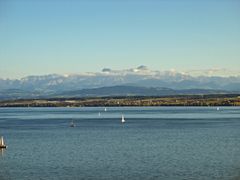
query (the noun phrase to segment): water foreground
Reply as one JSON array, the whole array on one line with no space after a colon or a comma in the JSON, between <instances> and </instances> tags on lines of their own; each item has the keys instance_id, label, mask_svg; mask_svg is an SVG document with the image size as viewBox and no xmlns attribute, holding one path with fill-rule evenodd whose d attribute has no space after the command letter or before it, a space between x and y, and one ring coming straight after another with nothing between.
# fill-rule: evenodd
<instances>
[{"instance_id":1,"label":"water foreground","mask_svg":"<svg viewBox=\"0 0 240 180\"><path fill-rule=\"evenodd\" d=\"M240 107L222 107L218 110L213 107L119 107L108 107L105 113L103 106L96 108L0 108L0 135L4 136L8 149L0 151L0 180L6 180L51 179L55 180L76 179L197 179L201 180L208 179L236 179L240 173ZM125 116L126 124L121 124L121 114ZM77 125L73 128L68 127L72 120Z\"/></svg>"}]
</instances>

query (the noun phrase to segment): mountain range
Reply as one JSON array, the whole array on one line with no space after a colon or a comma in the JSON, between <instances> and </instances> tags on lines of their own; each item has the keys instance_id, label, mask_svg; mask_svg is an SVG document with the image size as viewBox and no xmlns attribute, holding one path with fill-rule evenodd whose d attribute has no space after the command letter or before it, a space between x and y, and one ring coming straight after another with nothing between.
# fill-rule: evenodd
<instances>
[{"instance_id":1,"label":"mountain range","mask_svg":"<svg viewBox=\"0 0 240 180\"><path fill-rule=\"evenodd\" d=\"M240 76L229 76L225 77L217 76L193 76L189 74L173 71L154 71L150 70L145 66L140 66L136 68L118 71L105 68L101 72L95 73L74 74L68 75L61 75L55 74L35 76L29 76L19 79L0 79L0 99L32 98L58 97L59 96L64 97L77 96L81 97L90 96L98 96L131 95L147 95L145 96L156 95L160 96L162 95L195 94L231 93L240 92Z\"/></svg>"}]
</instances>

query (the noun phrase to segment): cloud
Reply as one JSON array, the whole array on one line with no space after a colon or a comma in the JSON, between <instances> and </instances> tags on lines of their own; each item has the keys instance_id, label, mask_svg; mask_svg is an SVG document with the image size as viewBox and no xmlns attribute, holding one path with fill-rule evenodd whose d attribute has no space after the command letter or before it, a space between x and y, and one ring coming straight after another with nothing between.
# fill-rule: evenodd
<instances>
[{"instance_id":1,"label":"cloud","mask_svg":"<svg viewBox=\"0 0 240 180\"><path fill-rule=\"evenodd\" d=\"M202 76L209 76L207 77L216 76L224 77L233 76L240 76L240 71L235 70L231 70L224 68L215 68L203 69L199 69L183 71L179 71L173 68L169 70L162 71L158 70L152 70L148 68L148 67L144 65L140 65L139 67L119 70L113 70L109 68L103 68L101 72L99 73L95 73L96 77L98 75L116 76L129 75L143 76L160 79L165 77L168 76L177 76L182 78L186 78L191 76L195 77Z\"/></svg>"},{"instance_id":2,"label":"cloud","mask_svg":"<svg viewBox=\"0 0 240 180\"><path fill-rule=\"evenodd\" d=\"M147 66L142 65L140 66L139 66L135 68L125 69L119 70L115 70L108 68L103 68L101 72L101 74L106 75L126 75L130 74L141 75L152 75L154 71L148 69ZM98 74L100 73L95 73Z\"/></svg>"},{"instance_id":3,"label":"cloud","mask_svg":"<svg viewBox=\"0 0 240 180\"><path fill-rule=\"evenodd\" d=\"M112 71L110 68L103 68L102 71L104 73L108 73Z\"/></svg>"},{"instance_id":4,"label":"cloud","mask_svg":"<svg viewBox=\"0 0 240 180\"><path fill-rule=\"evenodd\" d=\"M238 76L240 75L240 71L236 70L232 70L224 68L211 68L207 69L203 69L195 70L191 70L184 72L186 73L193 76L224 76L222 77L231 76Z\"/></svg>"},{"instance_id":5,"label":"cloud","mask_svg":"<svg viewBox=\"0 0 240 180\"><path fill-rule=\"evenodd\" d=\"M84 72L71 74L67 74L59 75L55 74L39 76L28 76L24 78L19 78L22 80L27 80L30 78L39 79L43 78L43 79L48 77L49 76L56 78L62 77L67 78L76 78L74 77L83 78L101 76L111 76L115 77L119 76L125 76L129 75L133 77L139 77L139 78L144 76L146 79L151 78L159 79L163 79L167 77L175 77L179 79L184 79L193 77L204 76L208 77L215 76L224 77L235 76L239 76L240 78L240 70L232 70L224 68L218 68L200 69L181 71L177 70L173 68L169 70L162 71L158 70L152 70L148 68L148 67L144 65L140 65L140 66L133 68L123 69L117 70L105 67L99 72ZM4 80L3 78L2 81Z\"/></svg>"},{"instance_id":6,"label":"cloud","mask_svg":"<svg viewBox=\"0 0 240 180\"><path fill-rule=\"evenodd\" d=\"M142 65L140 66L138 66L137 69L140 70L145 70L143 71L148 70L148 67L143 65Z\"/></svg>"}]
</instances>

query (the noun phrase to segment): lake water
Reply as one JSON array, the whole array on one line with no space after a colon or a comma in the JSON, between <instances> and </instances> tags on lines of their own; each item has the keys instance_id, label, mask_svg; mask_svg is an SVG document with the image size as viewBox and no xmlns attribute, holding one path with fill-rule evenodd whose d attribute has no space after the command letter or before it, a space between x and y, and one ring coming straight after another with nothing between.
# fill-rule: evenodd
<instances>
[{"instance_id":1,"label":"lake water","mask_svg":"<svg viewBox=\"0 0 240 180\"><path fill-rule=\"evenodd\" d=\"M0 135L4 136L8 149L0 151L0 180L66 180L89 179L145 179L170 179L174 180L183 179L205 180L220 179L238 179L240 175L240 107L222 107L218 110L214 107L108 107L106 113L103 107L89 108L0 108ZM68 126L72 119L76 125L75 129ZM124 113L126 124L121 124L121 117Z\"/></svg>"}]
</instances>

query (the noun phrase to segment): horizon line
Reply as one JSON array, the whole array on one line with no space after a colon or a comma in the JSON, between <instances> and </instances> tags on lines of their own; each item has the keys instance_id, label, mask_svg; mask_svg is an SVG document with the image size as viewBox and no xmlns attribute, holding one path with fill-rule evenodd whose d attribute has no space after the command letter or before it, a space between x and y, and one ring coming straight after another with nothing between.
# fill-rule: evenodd
<instances>
[{"instance_id":1,"label":"horizon line","mask_svg":"<svg viewBox=\"0 0 240 180\"><path fill-rule=\"evenodd\" d=\"M213 68L197 69L181 70L177 70L173 68L166 70L153 70L144 65L139 66L135 68L119 69L113 69L104 67L101 71L84 72L60 73L51 72L53 73L32 74L28 74L20 76L12 77L0 77L1 80L20 80L28 77L35 76L47 76L54 75L66 77L66 78L70 76L89 76L106 75L104 76L110 75L114 76L115 75L125 75L129 74L138 75L143 75L147 76L156 75L165 75L168 73L172 75L183 75L195 77L240 77L240 70L236 70L225 68Z\"/></svg>"}]
</instances>

